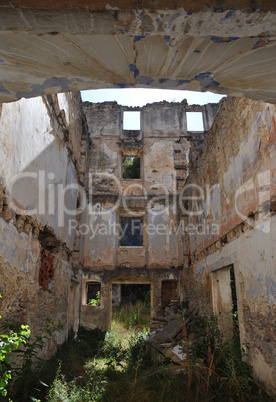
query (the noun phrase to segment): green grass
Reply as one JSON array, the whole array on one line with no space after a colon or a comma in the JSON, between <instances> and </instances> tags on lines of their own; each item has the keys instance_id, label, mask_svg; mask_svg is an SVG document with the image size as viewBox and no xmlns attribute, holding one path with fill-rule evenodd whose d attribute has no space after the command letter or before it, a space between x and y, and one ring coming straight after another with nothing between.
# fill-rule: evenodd
<instances>
[{"instance_id":1,"label":"green grass","mask_svg":"<svg viewBox=\"0 0 276 402\"><path fill-rule=\"evenodd\" d=\"M80 328L76 336L71 335L67 343L62 346L54 357L47 362L40 374L42 382L48 384L47 388L41 386L39 391L32 390L33 400L59 402L184 402L219 401L223 402L248 401L272 401L252 379L251 368L242 361L238 346L235 341L223 342L223 338L217 327L217 323L214 317L207 319L197 318L188 332L184 326L184 343L183 347L188 357L185 367L177 373L177 367L167 359L162 363L153 362L149 347L147 346L148 332L147 328L149 315L145 307L137 306L125 306L121 312L117 311L114 315L111 330L105 333L99 330L90 331ZM205 364L198 365L197 358L203 360ZM193 337L193 347L188 346ZM146 322L144 327L141 322Z\"/></svg>"},{"instance_id":2,"label":"green grass","mask_svg":"<svg viewBox=\"0 0 276 402\"><path fill-rule=\"evenodd\" d=\"M178 379L170 373L170 369L168 365L164 365L160 366L152 361L150 352L145 348L145 342L148 336L146 329L142 331L134 329L127 331L123 325L113 320L112 330L105 335L105 340L101 345L96 356L88 360L83 367L84 371L83 376L69 381L66 376L61 374L61 369L58 370L57 375L50 389L48 397L48 401L104 401L102 402L121 401L139 402L148 401L162 401L166 402L177 401L183 401L183 392L185 391L184 378Z\"/></svg>"},{"instance_id":3,"label":"green grass","mask_svg":"<svg viewBox=\"0 0 276 402\"><path fill-rule=\"evenodd\" d=\"M70 358L60 363L56 377L53 382L48 397L48 401L106 401L116 400L113 395L119 395L127 389L129 392L133 390L132 384L137 381L138 371L145 362L150 360L150 355L145 350L145 342L148 336L146 328L141 331L134 328L128 331L121 322L113 321L111 330L105 334L104 339L99 339L97 353L92 353L86 360L85 353L81 355L79 348L69 351ZM80 364L74 365L74 372L68 369L72 361L76 361ZM63 370L64 363L66 363L66 369ZM92 330L90 336L94 336Z\"/></svg>"},{"instance_id":4,"label":"green grass","mask_svg":"<svg viewBox=\"0 0 276 402\"><path fill-rule=\"evenodd\" d=\"M115 322L119 322L123 324L127 330L128 329L133 327L142 329L143 327L148 326L150 318L150 307L144 302L138 300L135 305L131 304L126 304L117 309L113 309L113 319Z\"/></svg>"}]
</instances>

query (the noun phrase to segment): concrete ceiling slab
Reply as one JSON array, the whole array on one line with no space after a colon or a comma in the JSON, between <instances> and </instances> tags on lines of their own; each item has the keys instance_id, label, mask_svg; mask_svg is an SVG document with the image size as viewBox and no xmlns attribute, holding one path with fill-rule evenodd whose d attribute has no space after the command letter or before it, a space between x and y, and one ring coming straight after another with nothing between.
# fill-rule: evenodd
<instances>
[{"instance_id":1,"label":"concrete ceiling slab","mask_svg":"<svg viewBox=\"0 0 276 402\"><path fill-rule=\"evenodd\" d=\"M165 2L160 0L135 2L128 1L96 2L78 1L78 8L74 1L56 1L56 6L50 1L46 8L43 2L34 2L19 0L5 3L1 2L0 13L0 102L6 102L46 94L96 88L111 88L142 87L184 89L200 91L209 91L237 96L244 96L276 104L276 6L274 1L253 2L243 1L238 2L224 1L222 7L219 1L213 1L209 4L198 1Z\"/></svg>"}]
</instances>

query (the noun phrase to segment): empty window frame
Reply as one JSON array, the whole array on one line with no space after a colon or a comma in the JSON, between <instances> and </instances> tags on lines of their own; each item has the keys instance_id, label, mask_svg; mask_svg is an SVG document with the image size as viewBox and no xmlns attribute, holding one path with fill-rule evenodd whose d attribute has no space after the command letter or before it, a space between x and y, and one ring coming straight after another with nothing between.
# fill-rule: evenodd
<instances>
[{"instance_id":1,"label":"empty window frame","mask_svg":"<svg viewBox=\"0 0 276 402\"><path fill-rule=\"evenodd\" d=\"M98 282L87 282L87 294L87 305L95 306L99 306L100 305L101 293L101 284Z\"/></svg>"},{"instance_id":2,"label":"empty window frame","mask_svg":"<svg viewBox=\"0 0 276 402\"><path fill-rule=\"evenodd\" d=\"M203 120L202 112L188 112L186 113L187 123L187 131L203 132L204 131Z\"/></svg>"},{"instance_id":3,"label":"empty window frame","mask_svg":"<svg viewBox=\"0 0 276 402\"><path fill-rule=\"evenodd\" d=\"M123 130L140 130L141 125L140 118L140 111L124 111L123 114Z\"/></svg>"},{"instance_id":4,"label":"empty window frame","mask_svg":"<svg viewBox=\"0 0 276 402\"><path fill-rule=\"evenodd\" d=\"M141 175L141 162L140 157L136 156L123 156L122 159L122 175L123 179L140 179Z\"/></svg>"},{"instance_id":5,"label":"empty window frame","mask_svg":"<svg viewBox=\"0 0 276 402\"><path fill-rule=\"evenodd\" d=\"M143 245L143 217L122 217L121 215L120 220L120 246L123 247L142 247Z\"/></svg>"}]
</instances>

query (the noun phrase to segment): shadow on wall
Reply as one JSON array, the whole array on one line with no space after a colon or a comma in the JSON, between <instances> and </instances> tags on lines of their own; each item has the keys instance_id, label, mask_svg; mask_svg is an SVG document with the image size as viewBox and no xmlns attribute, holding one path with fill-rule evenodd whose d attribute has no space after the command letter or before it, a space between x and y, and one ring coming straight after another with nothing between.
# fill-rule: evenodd
<instances>
[{"instance_id":1,"label":"shadow on wall","mask_svg":"<svg viewBox=\"0 0 276 402\"><path fill-rule=\"evenodd\" d=\"M55 234L65 242L69 248L72 248L74 239L74 231L68 232L69 218L75 219L78 195L82 188L78 186L73 164L67 156L67 152L65 148L60 148L55 140L37 156L24 170L12 177L8 184L8 188L12 201L12 206L18 215L32 215L42 223L54 229Z\"/></svg>"}]
</instances>

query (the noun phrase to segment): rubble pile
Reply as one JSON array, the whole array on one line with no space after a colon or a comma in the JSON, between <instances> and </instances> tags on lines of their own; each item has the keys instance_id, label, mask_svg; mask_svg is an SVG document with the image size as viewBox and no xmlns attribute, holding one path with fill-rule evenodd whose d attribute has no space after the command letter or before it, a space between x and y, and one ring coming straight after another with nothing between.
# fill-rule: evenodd
<instances>
[{"instance_id":1,"label":"rubble pile","mask_svg":"<svg viewBox=\"0 0 276 402\"><path fill-rule=\"evenodd\" d=\"M162 361L166 358L171 359L175 364L184 366L186 363L186 355L185 351L187 347L190 347L191 343L185 335L185 327L189 326L198 312L196 309L191 310L178 308L179 304L177 299L173 299L168 306L165 307L163 314L151 319L150 330L150 338L149 340L151 349L155 360Z\"/></svg>"}]
</instances>

